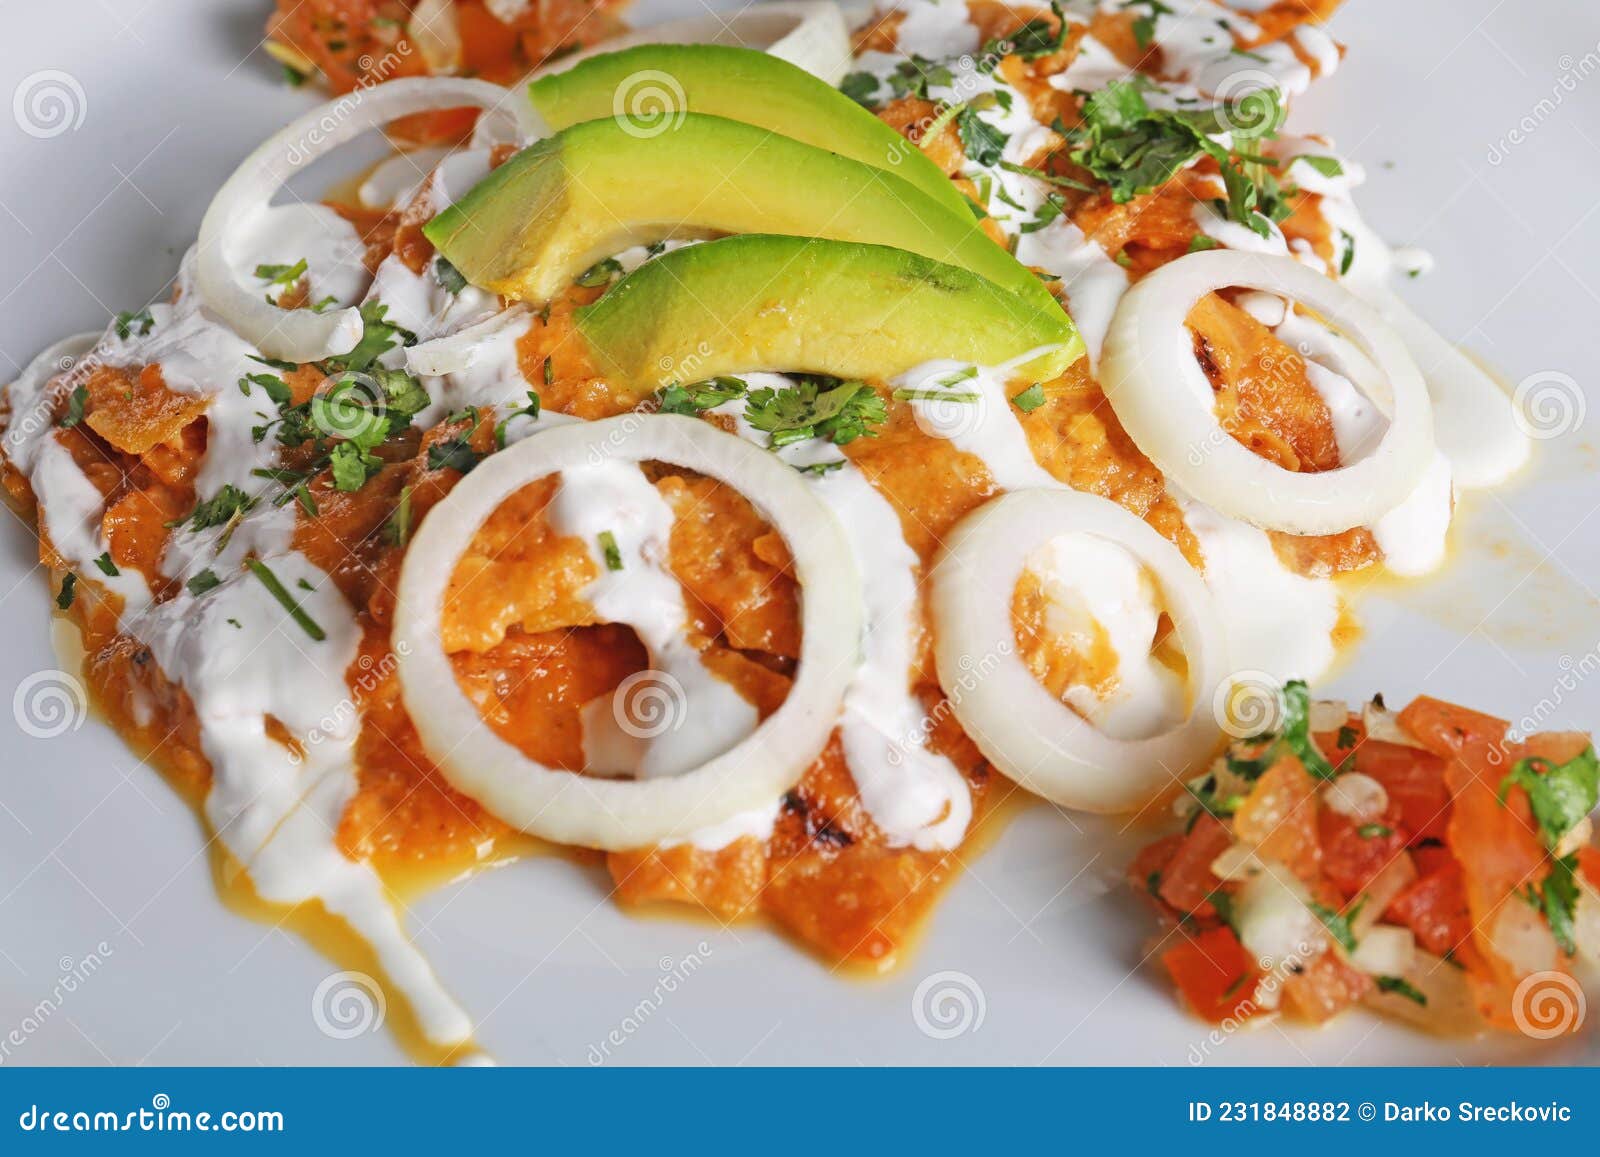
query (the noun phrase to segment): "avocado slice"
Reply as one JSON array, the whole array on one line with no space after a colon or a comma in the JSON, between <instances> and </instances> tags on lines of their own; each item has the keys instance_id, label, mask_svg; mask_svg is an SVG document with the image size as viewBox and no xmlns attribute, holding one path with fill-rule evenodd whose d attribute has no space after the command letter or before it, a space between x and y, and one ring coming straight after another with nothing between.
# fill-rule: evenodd
<instances>
[{"instance_id":1,"label":"avocado slice","mask_svg":"<svg viewBox=\"0 0 1600 1157\"><path fill-rule=\"evenodd\" d=\"M863 107L823 81L791 63L759 51L732 46L650 44L590 57L567 70L531 81L528 92L534 108L553 130L585 121L633 113L665 118L675 109L714 114L767 128L789 137L898 174L965 221L973 216L969 204L947 175L917 147Z\"/></svg>"},{"instance_id":2,"label":"avocado slice","mask_svg":"<svg viewBox=\"0 0 1600 1157\"><path fill-rule=\"evenodd\" d=\"M739 233L780 233L891 245L966 268L1012 291L1038 311L1059 315L1062 309L1041 281L980 230L970 216L956 219L898 176L739 121L685 112L669 130L647 138L626 120L611 118L580 123L522 150L424 228L425 235L472 284L515 298L548 301L594 263L631 246L673 237Z\"/></svg>"},{"instance_id":3,"label":"avocado slice","mask_svg":"<svg viewBox=\"0 0 1600 1157\"><path fill-rule=\"evenodd\" d=\"M995 365L1034 354L1015 368L1018 379L1051 380L1082 355L1082 342L1065 313L1036 310L1016 296L968 270L887 246L788 236L747 234L678 249L640 265L595 302L576 311L576 325L597 368L612 382L640 395L675 381L701 380L738 371L814 372L842 378L887 379L933 359L946 358L982 365Z\"/></svg>"}]
</instances>

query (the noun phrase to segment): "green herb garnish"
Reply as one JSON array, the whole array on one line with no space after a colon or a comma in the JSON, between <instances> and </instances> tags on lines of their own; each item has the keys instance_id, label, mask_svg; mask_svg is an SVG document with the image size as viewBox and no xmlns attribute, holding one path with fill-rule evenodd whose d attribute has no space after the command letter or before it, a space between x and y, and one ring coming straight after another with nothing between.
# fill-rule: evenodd
<instances>
[{"instance_id":1,"label":"green herb garnish","mask_svg":"<svg viewBox=\"0 0 1600 1157\"><path fill-rule=\"evenodd\" d=\"M620 550L613 532L608 530L600 532L597 536L607 570L615 572L620 571L624 569Z\"/></svg>"},{"instance_id":2,"label":"green herb garnish","mask_svg":"<svg viewBox=\"0 0 1600 1157\"><path fill-rule=\"evenodd\" d=\"M1499 799L1503 805L1511 786L1521 787L1527 793L1534 817L1539 824L1541 835L1547 847L1555 848L1564 836L1593 811L1600 797L1600 765L1592 744L1566 764L1555 765L1540 757L1531 757L1519 760L1499 784Z\"/></svg>"},{"instance_id":3,"label":"green herb garnish","mask_svg":"<svg viewBox=\"0 0 1600 1157\"><path fill-rule=\"evenodd\" d=\"M326 633L310 616L271 570L258 559L249 559L246 566L298 625L315 641L325 641Z\"/></svg>"},{"instance_id":4,"label":"green herb garnish","mask_svg":"<svg viewBox=\"0 0 1600 1157\"><path fill-rule=\"evenodd\" d=\"M1376 984L1380 991L1399 995L1425 1008L1428 1002L1425 994L1403 978L1393 976L1381 975L1376 978Z\"/></svg>"},{"instance_id":5,"label":"green herb garnish","mask_svg":"<svg viewBox=\"0 0 1600 1157\"><path fill-rule=\"evenodd\" d=\"M105 551L94 560L96 566L106 577L115 577L119 575L120 571L111 556L109 551Z\"/></svg>"},{"instance_id":6,"label":"green herb garnish","mask_svg":"<svg viewBox=\"0 0 1600 1157\"><path fill-rule=\"evenodd\" d=\"M1011 403L1024 413L1030 413L1046 403L1047 399L1042 383L1035 382L1027 388L1011 398Z\"/></svg>"}]
</instances>

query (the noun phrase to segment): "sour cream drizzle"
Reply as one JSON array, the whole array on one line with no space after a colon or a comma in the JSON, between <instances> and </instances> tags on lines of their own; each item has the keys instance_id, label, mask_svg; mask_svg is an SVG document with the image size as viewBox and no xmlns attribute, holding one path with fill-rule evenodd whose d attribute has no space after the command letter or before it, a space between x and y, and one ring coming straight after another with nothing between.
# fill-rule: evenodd
<instances>
[{"instance_id":1,"label":"sour cream drizzle","mask_svg":"<svg viewBox=\"0 0 1600 1157\"><path fill-rule=\"evenodd\" d=\"M636 703L623 691L600 698L582 708L586 770L603 775L633 774L640 778L677 775L705 763L749 736L760 722L755 708L707 668L687 636L690 618L681 586L666 567L674 516L671 508L634 462L607 461L565 472L546 512L553 531L584 541L598 574L581 592L602 621L632 626L650 653L653 686L637 688Z\"/></svg>"}]
</instances>

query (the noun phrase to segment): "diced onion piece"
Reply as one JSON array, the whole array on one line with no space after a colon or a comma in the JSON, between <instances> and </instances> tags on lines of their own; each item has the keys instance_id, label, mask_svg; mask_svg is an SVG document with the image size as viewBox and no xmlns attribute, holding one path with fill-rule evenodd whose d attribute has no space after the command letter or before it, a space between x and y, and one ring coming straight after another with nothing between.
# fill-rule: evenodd
<instances>
[{"instance_id":1,"label":"diced onion piece","mask_svg":"<svg viewBox=\"0 0 1600 1157\"><path fill-rule=\"evenodd\" d=\"M267 301L258 287L239 285L227 259L227 238L269 208L274 195L295 173L363 133L408 115L435 110L464 107L503 111L501 116L514 117L522 102L500 87L480 80L441 77L403 79L360 89L315 108L270 138L242 163L213 199L202 222L198 242L198 285L207 307L269 357L304 363L350 352L361 337L363 324L356 308L317 313L309 309L284 310Z\"/></svg>"},{"instance_id":2,"label":"diced onion piece","mask_svg":"<svg viewBox=\"0 0 1600 1157\"><path fill-rule=\"evenodd\" d=\"M418 49L433 75L457 72L462 62L463 47L455 0L418 0L413 7L407 27L409 37Z\"/></svg>"},{"instance_id":3,"label":"diced onion piece","mask_svg":"<svg viewBox=\"0 0 1600 1157\"><path fill-rule=\"evenodd\" d=\"M1362 710L1363 728L1366 738L1422 750L1429 750L1400 724L1398 714L1388 709L1377 699L1364 704Z\"/></svg>"},{"instance_id":4,"label":"diced onion piece","mask_svg":"<svg viewBox=\"0 0 1600 1157\"><path fill-rule=\"evenodd\" d=\"M1584 881L1580 881L1580 890L1574 913L1574 939L1580 954L1592 962L1600 962L1600 893Z\"/></svg>"},{"instance_id":5,"label":"diced onion piece","mask_svg":"<svg viewBox=\"0 0 1600 1157\"><path fill-rule=\"evenodd\" d=\"M1489 942L1491 950L1498 956L1520 977L1556 968L1558 954L1557 943L1542 913L1517 897L1507 897L1489 919Z\"/></svg>"},{"instance_id":6,"label":"diced onion piece","mask_svg":"<svg viewBox=\"0 0 1600 1157\"><path fill-rule=\"evenodd\" d=\"M1417 870L1408 853L1395 857L1370 880L1362 895L1361 908L1351 920L1351 931L1358 941L1377 925L1383 914L1395 898L1417 879Z\"/></svg>"},{"instance_id":7,"label":"diced onion piece","mask_svg":"<svg viewBox=\"0 0 1600 1157\"><path fill-rule=\"evenodd\" d=\"M1385 1015L1414 1025L1426 1031L1442 1036L1471 1036L1484 1027L1466 971L1421 949L1415 949L1413 965L1409 971L1398 975L1423 997L1421 1003L1403 994L1374 988L1363 1000L1367 1006Z\"/></svg>"},{"instance_id":8,"label":"diced onion piece","mask_svg":"<svg viewBox=\"0 0 1600 1157\"><path fill-rule=\"evenodd\" d=\"M1560 838L1552 852L1556 858L1564 858L1587 846L1592 842L1594 827L1592 819L1588 816L1584 816Z\"/></svg>"},{"instance_id":9,"label":"diced onion piece","mask_svg":"<svg viewBox=\"0 0 1600 1157\"><path fill-rule=\"evenodd\" d=\"M1326 732L1335 731L1348 723L1349 711L1348 707L1344 702L1337 700L1315 700L1310 704L1308 721L1311 732Z\"/></svg>"},{"instance_id":10,"label":"diced onion piece","mask_svg":"<svg viewBox=\"0 0 1600 1157\"><path fill-rule=\"evenodd\" d=\"M1383 815L1388 806L1388 794L1382 783L1362 773L1352 772L1340 775L1323 789L1323 803L1331 810L1359 824L1375 821Z\"/></svg>"},{"instance_id":11,"label":"diced onion piece","mask_svg":"<svg viewBox=\"0 0 1600 1157\"><path fill-rule=\"evenodd\" d=\"M667 415L629 414L598 422L565 425L539 432L482 462L426 517L414 537L401 570L393 633L404 702L428 753L451 783L513 827L562 843L619 851L674 840L758 807L767 807L796 783L825 745L837 721L842 697L858 665L863 618L861 586L847 541L834 518L793 469L768 452L697 419ZM529 758L489 729L460 685L440 637L444 600L458 560L484 522L513 492L540 478L603 460L668 462L705 474L740 490L785 539L802 592L802 650L788 698L748 738L708 762L680 775L641 780L602 779L548 767Z\"/></svg>"},{"instance_id":12,"label":"diced onion piece","mask_svg":"<svg viewBox=\"0 0 1600 1157\"><path fill-rule=\"evenodd\" d=\"M1268 529L1303 535L1329 534L1372 523L1402 502L1416 488L1434 455L1432 416L1426 387L1404 344L1373 311L1343 287L1291 258L1218 250L1188 254L1144 277L1122 298L1105 341L1099 377L1119 420L1138 446L1178 488L1221 513ZM1223 428L1215 410L1213 389L1195 358L1186 319L1193 305L1208 292L1234 286L1270 291L1302 302L1355 342L1382 371L1387 389L1374 388L1371 400L1390 420L1381 440L1367 454L1334 470L1314 473L1287 471L1236 442Z\"/></svg>"},{"instance_id":13,"label":"diced onion piece","mask_svg":"<svg viewBox=\"0 0 1600 1157\"><path fill-rule=\"evenodd\" d=\"M1416 947L1414 936L1410 929L1389 925L1378 925L1370 930L1360 939L1350 960L1355 967L1371 975L1401 977L1411 971L1415 962Z\"/></svg>"},{"instance_id":14,"label":"diced onion piece","mask_svg":"<svg viewBox=\"0 0 1600 1157\"><path fill-rule=\"evenodd\" d=\"M562 72L592 56L646 44L714 44L762 50L799 67L834 86L843 79L853 60L848 24L838 4L816 0L768 0L733 13L696 17L640 28L604 41L599 46L560 58L532 75L541 76Z\"/></svg>"},{"instance_id":15,"label":"diced onion piece","mask_svg":"<svg viewBox=\"0 0 1600 1157\"><path fill-rule=\"evenodd\" d=\"M1258 857L1254 848L1246 844L1237 842L1232 844L1213 860L1211 867L1211 872L1223 881L1234 881L1247 879L1265 870L1265 863Z\"/></svg>"},{"instance_id":16,"label":"diced onion piece","mask_svg":"<svg viewBox=\"0 0 1600 1157\"><path fill-rule=\"evenodd\" d=\"M1310 896L1300 881L1276 865L1269 865L1267 869L1246 881L1234 896L1234 917L1240 941L1265 970L1296 962L1305 963L1319 955L1328 940L1325 926L1309 906Z\"/></svg>"},{"instance_id":17,"label":"diced onion piece","mask_svg":"<svg viewBox=\"0 0 1600 1157\"><path fill-rule=\"evenodd\" d=\"M947 537L933 576L930 605L937 632L935 651L938 673L955 715L986 757L1005 775L1059 805L1097 812L1136 810L1178 783L1192 766L1211 757L1220 731L1209 704L1226 668L1223 633L1206 586L1175 547L1139 518L1107 499L1073 490L1018 490L990 501L960 521ZM1151 574L1188 662L1190 711L1184 721L1167 732L1143 739L1116 740L1100 732L1040 684L1017 654L1011 598L1030 554L1042 543L1071 532L1097 535L1129 551Z\"/></svg>"}]
</instances>

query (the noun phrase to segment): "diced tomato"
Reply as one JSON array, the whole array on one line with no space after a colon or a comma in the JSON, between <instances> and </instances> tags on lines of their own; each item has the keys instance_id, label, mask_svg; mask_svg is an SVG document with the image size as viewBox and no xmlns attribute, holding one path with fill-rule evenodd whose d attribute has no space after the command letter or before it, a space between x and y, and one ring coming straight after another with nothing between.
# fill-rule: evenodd
<instances>
[{"instance_id":1,"label":"diced tomato","mask_svg":"<svg viewBox=\"0 0 1600 1157\"><path fill-rule=\"evenodd\" d=\"M1582 875L1593 888L1600 889L1600 849L1593 846L1585 846L1578 851L1579 869Z\"/></svg>"},{"instance_id":2,"label":"diced tomato","mask_svg":"<svg viewBox=\"0 0 1600 1157\"><path fill-rule=\"evenodd\" d=\"M1372 879L1399 855L1403 855L1408 841L1405 830L1391 827L1386 835L1361 835L1363 825L1342 814L1323 808L1317 816L1322 856L1322 869L1325 876L1335 884L1347 898L1365 890Z\"/></svg>"},{"instance_id":3,"label":"diced tomato","mask_svg":"<svg viewBox=\"0 0 1600 1157\"><path fill-rule=\"evenodd\" d=\"M1399 713L1399 723L1410 734L1435 754L1447 759L1466 751L1484 752L1502 745L1509 726L1506 720L1421 695Z\"/></svg>"},{"instance_id":4,"label":"diced tomato","mask_svg":"<svg viewBox=\"0 0 1600 1157\"><path fill-rule=\"evenodd\" d=\"M1368 740L1355 752L1355 769L1382 784L1413 841L1445 838L1449 817L1450 797L1444 776L1444 759L1431 752L1376 740Z\"/></svg>"},{"instance_id":5,"label":"diced tomato","mask_svg":"<svg viewBox=\"0 0 1600 1157\"><path fill-rule=\"evenodd\" d=\"M1360 1000L1373 985L1371 979L1347 963L1330 949L1305 965L1299 973L1286 976L1284 980L1284 1000L1290 1011L1302 1018L1319 1023L1326 1021Z\"/></svg>"},{"instance_id":6,"label":"diced tomato","mask_svg":"<svg viewBox=\"0 0 1600 1157\"><path fill-rule=\"evenodd\" d=\"M1383 915L1386 920L1410 928L1420 946L1433 954L1441 956L1456 949L1471 934L1472 926L1460 866L1452 860L1445 865L1419 878L1396 897Z\"/></svg>"},{"instance_id":7,"label":"diced tomato","mask_svg":"<svg viewBox=\"0 0 1600 1157\"><path fill-rule=\"evenodd\" d=\"M1457 868L1455 858L1443 844L1431 844L1413 848L1410 852L1419 877L1424 877L1446 868Z\"/></svg>"},{"instance_id":8,"label":"diced tomato","mask_svg":"<svg viewBox=\"0 0 1600 1157\"><path fill-rule=\"evenodd\" d=\"M1127 876L1130 884L1142 893L1153 894L1159 889L1162 874L1186 838L1180 833L1174 833L1163 837L1144 847L1129 865ZM1154 888L1150 885L1153 878L1156 882Z\"/></svg>"},{"instance_id":9,"label":"diced tomato","mask_svg":"<svg viewBox=\"0 0 1600 1157\"><path fill-rule=\"evenodd\" d=\"M1318 748L1329 762L1337 766L1365 741L1365 729L1361 716L1357 714L1349 714L1344 726L1333 731L1321 732L1313 732L1312 738ZM1341 737L1346 741L1342 744Z\"/></svg>"},{"instance_id":10,"label":"diced tomato","mask_svg":"<svg viewBox=\"0 0 1600 1157\"><path fill-rule=\"evenodd\" d=\"M1241 1019L1254 1011L1253 997L1259 973L1254 959L1242 946L1230 927L1220 926L1202 932L1166 951L1161 960L1190 1007L1199 1016L1214 1024L1232 1017Z\"/></svg>"},{"instance_id":11,"label":"diced tomato","mask_svg":"<svg viewBox=\"0 0 1600 1157\"><path fill-rule=\"evenodd\" d=\"M1316 781L1293 756L1284 756L1263 774L1235 815L1234 831L1241 840L1255 846L1259 856L1282 863L1303 880L1312 881L1319 875L1320 851L1317 826Z\"/></svg>"},{"instance_id":12,"label":"diced tomato","mask_svg":"<svg viewBox=\"0 0 1600 1157\"><path fill-rule=\"evenodd\" d=\"M1211 864L1233 841L1226 826L1208 814L1201 814L1164 868L1158 894L1160 898L1178 912L1204 916L1213 915L1216 910L1206 897L1221 886L1221 881L1211 870Z\"/></svg>"}]
</instances>

